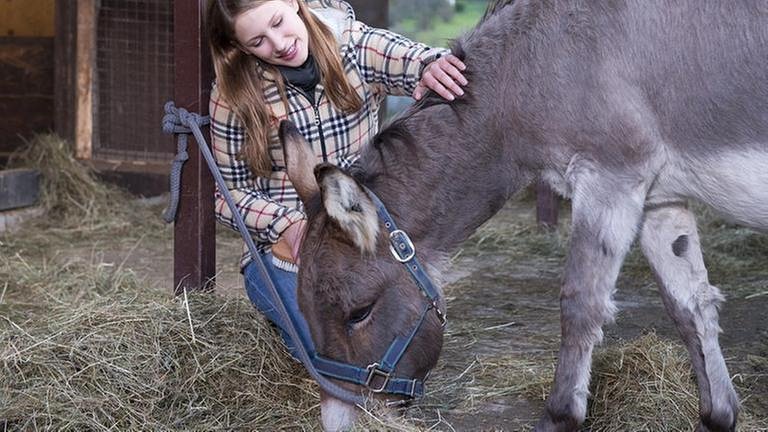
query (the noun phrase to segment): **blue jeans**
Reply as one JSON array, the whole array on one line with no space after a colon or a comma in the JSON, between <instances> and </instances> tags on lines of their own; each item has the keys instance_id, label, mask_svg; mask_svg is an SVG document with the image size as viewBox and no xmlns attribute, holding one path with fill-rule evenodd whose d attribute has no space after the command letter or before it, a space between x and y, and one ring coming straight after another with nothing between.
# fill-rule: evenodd
<instances>
[{"instance_id":1,"label":"blue jeans","mask_svg":"<svg viewBox=\"0 0 768 432\"><path fill-rule=\"evenodd\" d=\"M271 253L262 254L256 259L261 259L283 302L298 333L304 347L311 357L315 351L313 342L306 322L298 307L297 294L297 275L274 266ZM295 359L299 359L298 353L295 343L289 335L286 324L276 308L274 300L256 262L252 260L244 270L244 278L246 291L251 302L273 323L277 326L288 349Z\"/></svg>"}]
</instances>

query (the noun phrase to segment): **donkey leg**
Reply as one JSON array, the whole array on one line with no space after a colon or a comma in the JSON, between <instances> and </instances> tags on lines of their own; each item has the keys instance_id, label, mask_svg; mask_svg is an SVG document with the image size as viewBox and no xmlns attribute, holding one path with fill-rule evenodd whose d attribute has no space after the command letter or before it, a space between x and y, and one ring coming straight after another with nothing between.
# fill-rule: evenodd
<instances>
[{"instance_id":1,"label":"donkey leg","mask_svg":"<svg viewBox=\"0 0 768 432\"><path fill-rule=\"evenodd\" d=\"M640 225L645 191L640 182L634 189L618 182L612 183L596 174L581 179L579 187L575 188L572 201L572 222L573 230L560 298L562 336L554 385L546 404L546 411L536 426L536 431L574 431L584 420L586 415L592 351L595 344L600 342L603 336L602 325L613 320L615 309L612 298L621 264L631 244Z\"/></svg>"},{"instance_id":2,"label":"donkey leg","mask_svg":"<svg viewBox=\"0 0 768 432\"><path fill-rule=\"evenodd\" d=\"M718 289L709 283L703 260L694 216L686 207L679 205L647 210L641 236L641 247L656 276L665 307L675 324L688 349L698 382L700 397L700 422L697 431L734 431L739 407L738 398L733 388L719 344L718 306L724 300Z\"/></svg>"}]
</instances>

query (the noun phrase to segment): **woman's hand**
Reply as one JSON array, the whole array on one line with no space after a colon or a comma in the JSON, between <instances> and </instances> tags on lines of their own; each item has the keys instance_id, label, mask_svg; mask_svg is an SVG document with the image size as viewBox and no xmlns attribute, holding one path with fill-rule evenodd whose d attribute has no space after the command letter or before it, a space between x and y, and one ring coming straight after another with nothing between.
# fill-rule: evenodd
<instances>
[{"instance_id":1,"label":"woman's hand","mask_svg":"<svg viewBox=\"0 0 768 432\"><path fill-rule=\"evenodd\" d=\"M306 227L306 220L302 219L302 220L291 225L283 232L278 241L272 248L273 254L279 258L299 265L299 252Z\"/></svg>"},{"instance_id":2,"label":"woman's hand","mask_svg":"<svg viewBox=\"0 0 768 432\"><path fill-rule=\"evenodd\" d=\"M467 79L463 76L462 71L466 70L466 65L454 55L450 54L441 57L430 63L424 68L421 78L413 93L414 99L419 100L426 94L427 90L432 90L447 100L452 101L456 97L465 94L459 85L464 86L468 84Z\"/></svg>"}]
</instances>

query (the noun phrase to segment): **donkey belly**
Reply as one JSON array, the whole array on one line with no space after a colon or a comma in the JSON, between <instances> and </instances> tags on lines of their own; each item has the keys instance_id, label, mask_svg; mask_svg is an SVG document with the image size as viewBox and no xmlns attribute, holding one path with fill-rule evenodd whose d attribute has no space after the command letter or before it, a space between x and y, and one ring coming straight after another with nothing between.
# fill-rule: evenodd
<instances>
[{"instance_id":1,"label":"donkey belly","mask_svg":"<svg viewBox=\"0 0 768 432\"><path fill-rule=\"evenodd\" d=\"M761 230L768 230L768 142L752 146L750 149L736 149L700 156L687 155L671 162L660 175L656 183L649 193L648 202L655 203L683 198L692 198L703 202L736 222Z\"/></svg>"}]
</instances>

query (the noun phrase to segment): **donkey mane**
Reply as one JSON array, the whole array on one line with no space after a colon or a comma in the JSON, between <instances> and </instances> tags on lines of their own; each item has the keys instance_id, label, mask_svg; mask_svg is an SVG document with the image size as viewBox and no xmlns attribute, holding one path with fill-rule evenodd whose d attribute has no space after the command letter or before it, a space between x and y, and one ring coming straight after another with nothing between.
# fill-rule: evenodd
<instances>
[{"instance_id":1,"label":"donkey mane","mask_svg":"<svg viewBox=\"0 0 768 432\"><path fill-rule=\"evenodd\" d=\"M503 8L512 4L516 1L514 0L492 0L488 5L484 14L479 21L476 27L478 27L489 18Z\"/></svg>"},{"instance_id":2,"label":"donkey mane","mask_svg":"<svg viewBox=\"0 0 768 432\"><path fill-rule=\"evenodd\" d=\"M403 137L405 131L400 131L396 129L404 128L404 121L416 113L433 106L450 104L450 105L458 115L457 106L467 102L471 96L470 92L466 92L465 96L458 98L454 101L448 101L431 90L420 100L416 102L403 113L382 129L382 130L374 139L374 145L379 145L384 138L388 138L388 134L392 134L397 138ZM462 37L452 40L450 44L451 53L463 62L466 61L465 40L473 37L486 21L507 6L513 5L516 0L493 0L488 5L483 15L473 29L469 31ZM475 76L470 68L462 72L469 80Z\"/></svg>"},{"instance_id":3,"label":"donkey mane","mask_svg":"<svg viewBox=\"0 0 768 432\"><path fill-rule=\"evenodd\" d=\"M368 154L376 153L378 163L384 160L383 152L386 146L390 146L396 141L404 144L409 148L416 145L415 138L407 124L413 116L431 107L442 105L447 105L452 109L459 123L464 123L462 107L468 105L474 101L471 85L464 88L465 94L451 102L431 90L421 100L417 101L400 114L386 124L373 138ZM462 61L466 61L467 54L464 48L467 40L480 35L477 31L481 28L483 24L506 7L514 4L516 0L493 0L488 5L485 12L473 29L458 39L453 40L450 45L451 53ZM385 172L387 167L380 163L362 165L358 162L352 165L348 170L350 174L360 182L368 183L382 171L374 168L378 164ZM470 83L480 77L469 67L463 73Z\"/></svg>"}]
</instances>

